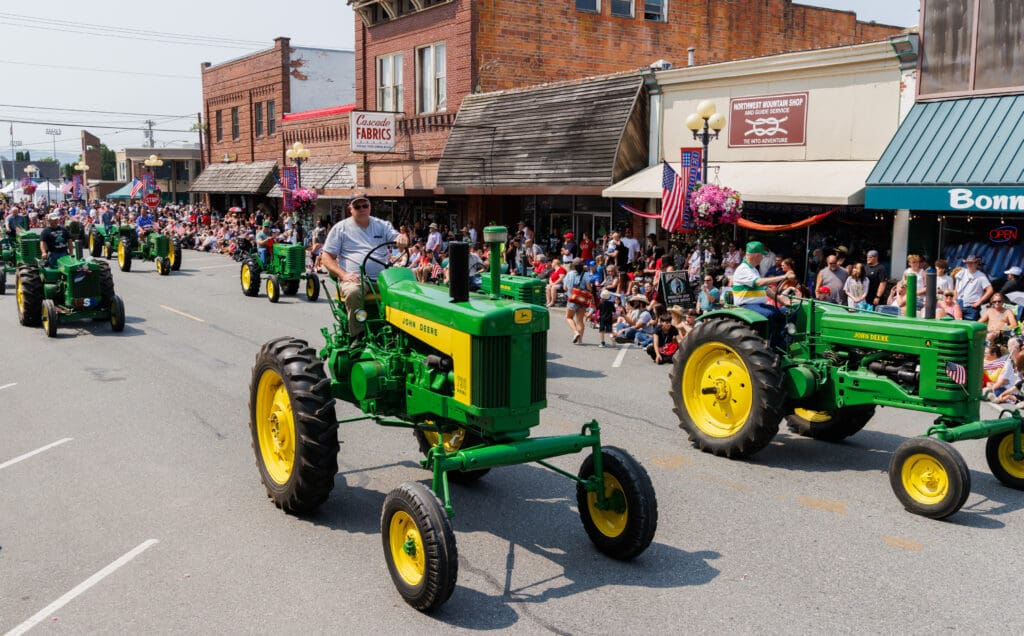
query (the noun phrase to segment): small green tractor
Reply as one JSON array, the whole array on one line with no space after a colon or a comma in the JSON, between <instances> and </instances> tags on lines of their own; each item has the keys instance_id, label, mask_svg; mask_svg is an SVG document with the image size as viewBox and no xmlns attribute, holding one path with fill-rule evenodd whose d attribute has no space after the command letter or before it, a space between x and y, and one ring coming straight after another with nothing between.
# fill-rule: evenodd
<instances>
[{"instance_id":1,"label":"small green tractor","mask_svg":"<svg viewBox=\"0 0 1024 636\"><path fill-rule=\"evenodd\" d=\"M16 239L0 228L0 295L6 294L7 282L7 274L15 274L17 265L16 252Z\"/></svg>"},{"instance_id":2,"label":"small green tractor","mask_svg":"<svg viewBox=\"0 0 1024 636\"><path fill-rule=\"evenodd\" d=\"M502 297L536 305L546 305L546 281L536 278L515 275L503 274L500 279L499 289ZM481 292L487 294L491 293L491 279L485 276L481 278Z\"/></svg>"},{"instance_id":3,"label":"small green tractor","mask_svg":"<svg viewBox=\"0 0 1024 636\"><path fill-rule=\"evenodd\" d=\"M124 272L131 271L133 260L138 259L154 262L159 275L168 275L173 271L179 271L182 263L182 247L178 237L170 237L155 230L151 231L141 241L138 236L136 226L131 224L106 227L101 224L96 224L92 228L89 238L89 252L95 258L101 256L108 259L115 255L120 269Z\"/></svg>"},{"instance_id":4,"label":"small green tractor","mask_svg":"<svg viewBox=\"0 0 1024 636\"><path fill-rule=\"evenodd\" d=\"M266 342L257 356L250 383L250 427L257 466L268 496L284 511L296 514L311 513L327 499L336 481L339 424L372 418L379 425L411 430L424 456L420 464L431 473L430 487L410 481L391 491L384 500L381 524L383 553L394 584L406 603L426 612L443 604L455 589L458 565L449 482L472 483L495 467L534 462L574 481L583 528L598 550L621 561L636 557L650 545L656 530L658 512L653 486L644 468L624 450L601 445L599 425L594 421L583 424L578 434L530 438L530 430L540 423L540 412L546 405L546 384L548 311L535 305L469 292L468 244L453 243L450 289L419 283L410 269L388 267L382 257L388 242L367 254L361 267L364 307L353 314L366 330L357 340L350 336L346 305L328 294L334 325L321 329L327 344L318 353L304 341L286 336ZM506 239L505 227L488 227L483 233L492 250L492 289L498 289L498 245ZM576 475L548 463L548 458L589 451ZM355 405L363 415L338 421L335 412L336 399ZM364 276L370 259L385 267L375 282Z\"/></svg>"},{"instance_id":5,"label":"small green tractor","mask_svg":"<svg viewBox=\"0 0 1024 636\"><path fill-rule=\"evenodd\" d=\"M986 326L972 321L939 320L885 315L817 301L796 299L785 311L785 333L773 332L766 316L740 307L707 312L683 341L673 363L670 392L681 426L698 449L729 458L748 458L772 441L784 416L793 432L815 439L836 442L857 433L873 416L878 405L933 413L938 416L923 436L908 439L896 449L889 466L889 484L904 507L913 513L940 520L960 510L970 492L970 472L952 441L987 438L986 458L994 476L1007 486L1024 491L1023 419L1018 411L1003 411L997 419L979 419ZM907 307L915 307L914 297L908 293Z\"/></svg>"},{"instance_id":6,"label":"small green tractor","mask_svg":"<svg viewBox=\"0 0 1024 636\"><path fill-rule=\"evenodd\" d=\"M15 283L19 323L29 327L42 326L47 337L56 337L59 323L88 319L109 321L114 332L122 332L125 326L124 302L115 294L112 274L108 263L81 257L80 243L76 243L76 255L66 255L59 258L56 267L48 267L42 259L38 234L30 231L20 233L15 242L16 257L18 264Z\"/></svg>"},{"instance_id":7,"label":"small green tractor","mask_svg":"<svg viewBox=\"0 0 1024 636\"><path fill-rule=\"evenodd\" d=\"M298 292L300 285L304 285L306 299L313 302L319 298L320 290L320 281L316 274L306 271L306 248L301 244L276 243L272 246L269 263L264 264L254 249L242 263L240 273L240 281L243 294L250 297L258 296L261 284L261 275L266 275L266 294L271 303L277 303L282 294L291 296Z\"/></svg>"}]
</instances>

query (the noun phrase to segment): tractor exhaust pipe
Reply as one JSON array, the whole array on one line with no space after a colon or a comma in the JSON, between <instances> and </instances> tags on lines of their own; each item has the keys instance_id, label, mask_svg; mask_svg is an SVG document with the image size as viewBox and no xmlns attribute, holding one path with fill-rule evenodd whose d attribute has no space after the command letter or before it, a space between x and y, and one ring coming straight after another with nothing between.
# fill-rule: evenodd
<instances>
[{"instance_id":1,"label":"tractor exhaust pipe","mask_svg":"<svg viewBox=\"0 0 1024 636\"><path fill-rule=\"evenodd\" d=\"M452 242L448 244L449 256L449 287L451 302L466 302L469 298L469 245L464 242Z\"/></svg>"},{"instance_id":2,"label":"tractor exhaust pipe","mask_svg":"<svg viewBox=\"0 0 1024 636\"><path fill-rule=\"evenodd\" d=\"M490 298L493 300L500 300L501 251L500 246L508 241L508 232L506 227L502 226L488 226L483 229L484 242L487 243L490 249L490 268L491 290Z\"/></svg>"},{"instance_id":3,"label":"tractor exhaust pipe","mask_svg":"<svg viewBox=\"0 0 1024 636\"><path fill-rule=\"evenodd\" d=\"M937 273L929 270L925 275L926 282L925 291L925 298L924 317L930 319L934 319L936 311L937 287Z\"/></svg>"}]
</instances>

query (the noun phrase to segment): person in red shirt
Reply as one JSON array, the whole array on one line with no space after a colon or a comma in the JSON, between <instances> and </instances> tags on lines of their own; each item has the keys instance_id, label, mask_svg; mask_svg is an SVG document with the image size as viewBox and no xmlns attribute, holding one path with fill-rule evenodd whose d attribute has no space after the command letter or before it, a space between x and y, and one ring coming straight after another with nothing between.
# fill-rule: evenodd
<instances>
[{"instance_id":1,"label":"person in red shirt","mask_svg":"<svg viewBox=\"0 0 1024 636\"><path fill-rule=\"evenodd\" d=\"M555 258L552 262L553 271L549 279L549 283L546 288L547 306L549 307L554 306L557 299L557 294L562 288L562 281L567 273L565 268L561 264L560 260Z\"/></svg>"},{"instance_id":2,"label":"person in red shirt","mask_svg":"<svg viewBox=\"0 0 1024 636\"><path fill-rule=\"evenodd\" d=\"M584 232L580 241L579 242L580 257L584 262L593 260L593 250L595 245L594 242L590 239L589 234Z\"/></svg>"}]
</instances>

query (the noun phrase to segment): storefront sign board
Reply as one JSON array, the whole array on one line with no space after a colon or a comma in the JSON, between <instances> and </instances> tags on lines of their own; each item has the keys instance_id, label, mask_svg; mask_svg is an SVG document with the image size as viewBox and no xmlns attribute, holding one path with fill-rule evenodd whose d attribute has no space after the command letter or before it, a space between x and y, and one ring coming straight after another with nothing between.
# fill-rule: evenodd
<instances>
[{"instance_id":1,"label":"storefront sign board","mask_svg":"<svg viewBox=\"0 0 1024 636\"><path fill-rule=\"evenodd\" d=\"M746 148L780 146L806 146L806 135L808 92L731 98L730 103L730 112L727 116L729 129L728 144L730 148Z\"/></svg>"},{"instance_id":2,"label":"storefront sign board","mask_svg":"<svg viewBox=\"0 0 1024 636\"><path fill-rule=\"evenodd\" d=\"M865 194L865 207L871 209L899 209L955 212L1024 213L1024 187L1005 186L1001 187L987 187L959 186L955 187L913 186L891 186L889 187L868 187Z\"/></svg>"},{"instance_id":3,"label":"storefront sign board","mask_svg":"<svg viewBox=\"0 0 1024 636\"><path fill-rule=\"evenodd\" d=\"M395 144L395 113L352 111L350 118L350 131L351 151L356 152L393 152Z\"/></svg>"}]
</instances>

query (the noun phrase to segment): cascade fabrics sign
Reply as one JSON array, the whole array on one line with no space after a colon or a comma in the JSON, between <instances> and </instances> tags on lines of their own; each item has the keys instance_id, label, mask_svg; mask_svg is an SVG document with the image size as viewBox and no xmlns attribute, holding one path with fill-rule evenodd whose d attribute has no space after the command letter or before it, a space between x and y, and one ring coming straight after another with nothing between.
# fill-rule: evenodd
<instances>
[{"instance_id":1,"label":"cascade fabrics sign","mask_svg":"<svg viewBox=\"0 0 1024 636\"><path fill-rule=\"evenodd\" d=\"M734 98L730 100L729 136L728 145L732 148L777 146L806 146L806 119L808 99L808 92Z\"/></svg>"},{"instance_id":2,"label":"cascade fabrics sign","mask_svg":"<svg viewBox=\"0 0 1024 636\"><path fill-rule=\"evenodd\" d=\"M353 111L350 118L350 133L351 151L356 152L392 152L395 144L395 114L389 113Z\"/></svg>"}]
</instances>

